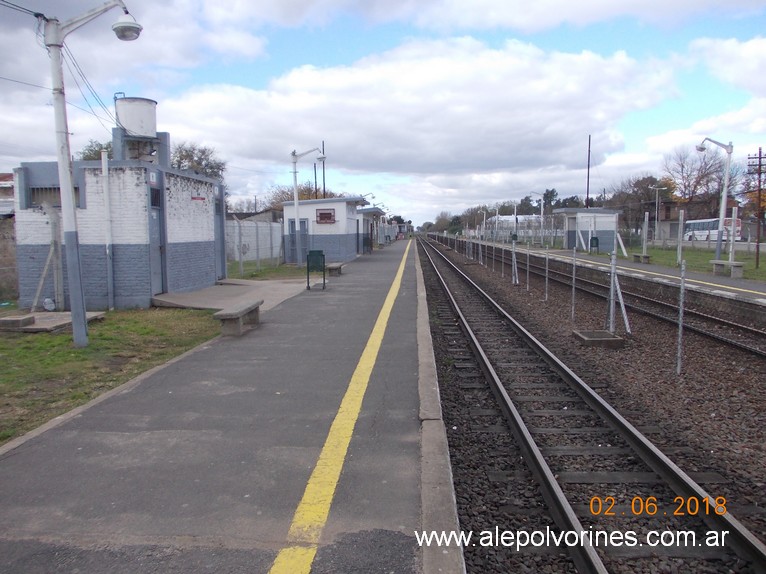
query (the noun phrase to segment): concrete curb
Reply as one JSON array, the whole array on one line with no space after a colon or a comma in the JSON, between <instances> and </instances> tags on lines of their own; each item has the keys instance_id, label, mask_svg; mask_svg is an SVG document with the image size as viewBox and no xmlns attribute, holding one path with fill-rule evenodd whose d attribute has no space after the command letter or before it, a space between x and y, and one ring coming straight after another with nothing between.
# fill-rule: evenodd
<instances>
[{"instance_id":1,"label":"concrete curb","mask_svg":"<svg viewBox=\"0 0 766 574\"><path fill-rule=\"evenodd\" d=\"M420 262L416 251L417 297L417 331L419 370L419 383L421 434L421 526L424 531L458 531L459 527L446 431L442 418L437 374L430 331L430 325L425 288ZM424 574L442 573L451 574L465 574L465 566L461 547L422 546L421 551L422 565Z\"/></svg>"}]
</instances>

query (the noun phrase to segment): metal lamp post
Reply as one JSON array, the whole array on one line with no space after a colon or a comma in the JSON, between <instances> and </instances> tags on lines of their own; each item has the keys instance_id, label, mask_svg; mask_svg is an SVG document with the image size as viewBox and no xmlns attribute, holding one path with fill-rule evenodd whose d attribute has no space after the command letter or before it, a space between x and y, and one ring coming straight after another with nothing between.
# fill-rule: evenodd
<instances>
[{"instance_id":1,"label":"metal lamp post","mask_svg":"<svg viewBox=\"0 0 766 574\"><path fill-rule=\"evenodd\" d=\"M543 247L544 241L544 194L537 192L531 191L532 194L540 196L540 230L541 248Z\"/></svg>"},{"instance_id":2,"label":"metal lamp post","mask_svg":"<svg viewBox=\"0 0 766 574\"><path fill-rule=\"evenodd\" d=\"M307 155L313 152L319 152L320 156L316 159L320 161L324 161L325 157L319 148L313 148L300 154L293 150L291 154L293 166L293 176L294 184L293 189L295 213L296 252L296 262L299 268L302 266L302 257L301 234L300 226L299 203L298 194L297 171L297 163L298 159Z\"/></svg>"},{"instance_id":3,"label":"metal lamp post","mask_svg":"<svg viewBox=\"0 0 766 574\"><path fill-rule=\"evenodd\" d=\"M75 347L84 347L88 345L87 321L81 274L75 200L72 182L72 169L61 51L66 37L70 33L114 7L121 7L124 13L112 27L118 39L125 41L131 41L138 38L142 28L131 16L122 0L111 0L100 7L91 10L80 16L61 23L55 18L38 17L44 20L44 42L50 57L60 193L61 197L62 221L66 256L70 306L73 329L73 339Z\"/></svg>"},{"instance_id":4,"label":"metal lamp post","mask_svg":"<svg viewBox=\"0 0 766 574\"><path fill-rule=\"evenodd\" d=\"M724 177L724 183L721 195L719 214L718 231L716 246L715 259L720 260L721 251L724 228L724 222L726 211L728 186L729 182L730 172L731 158L733 151L733 146L732 141L727 145L707 137L695 148L700 152L705 152L706 148L704 144L707 141L724 149L727 153L727 158Z\"/></svg>"},{"instance_id":5,"label":"metal lamp post","mask_svg":"<svg viewBox=\"0 0 766 574\"><path fill-rule=\"evenodd\" d=\"M658 187L649 185L649 189L653 189L656 191L655 208L655 225L654 240L657 241L659 234L659 191L669 189L666 187Z\"/></svg>"}]
</instances>

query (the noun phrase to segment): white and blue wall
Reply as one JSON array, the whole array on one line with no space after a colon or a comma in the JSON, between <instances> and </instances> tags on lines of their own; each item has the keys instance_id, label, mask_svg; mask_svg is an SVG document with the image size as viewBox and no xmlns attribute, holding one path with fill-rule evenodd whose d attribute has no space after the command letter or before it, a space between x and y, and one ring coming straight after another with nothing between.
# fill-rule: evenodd
<instances>
[{"instance_id":1,"label":"white and blue wall","mask_svg":"<svg viewBox=\"0 0 766 574\"><path fill-rule=\"evenodd\" d=\"M225 257L223 187L218 181L141 160L110 160L108 164L108 180L103 176L101 163L96 161L74 162L73 178L76 189L77 217L83 289L87 310L150 307L153 294L190 291L214 285L218 279L225 277ZM68 308L66 263L63 249L48 260L60 210L56 162L23 163L15 172L16 254L19 280L19 307L30 308L40 286L39 302L48 297L54 300L58 310ZM58 233L58 241L63 242L63 235Z\"/></svg>"},{"instance_id":2,"label":"white and blue wall","mask_svg":"<svg viewBox=\"0 0 766 574\"><path fill-rule=\"evenodd\" d=\"M357 211L357 207L369 204L364 198L360 197L344 197L299 201L299 215L303 232L301 236L302 261L306 262L306 252L313 250L320 250L324 252L326 262L343 262L352 260L362 253L365 234L363 215ZM295 234L295 209L294 202L284 202L282 206L284 211L283 228L286 263L296 263Z\"/></svg>"}]
</instances>

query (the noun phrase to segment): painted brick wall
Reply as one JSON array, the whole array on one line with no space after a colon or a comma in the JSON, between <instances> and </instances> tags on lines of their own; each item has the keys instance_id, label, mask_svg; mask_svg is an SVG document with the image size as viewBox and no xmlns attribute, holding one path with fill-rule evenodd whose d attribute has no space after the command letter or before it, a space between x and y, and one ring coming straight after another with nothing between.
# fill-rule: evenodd
<instances>
[{"instance_id":1,"label":"painted brick wall","mask_svg":"<svg viewBox=\"0 0 766 574\"><path fill-rule=\"evenodd\" d=\"M242 252L242 260L247 261L278 259L281 253L282 225L278 223L260 222L247 220L239 222L226 220L226 260L238 261L240 248Z\"/></svg>"},{"instance_id":2,"label":"painted brick wall","mask_svg":"<svg viewBox=\"0 0 766 574\"><path fill-rule=\"evenodd\" d=\"M115 308L145 308L151 305L150 266L149 244L137 245L122 245L113 245L113 261Z\"/></svg>"},{"instance_id":3,"label":"painted brick wall","mask_svg":"<svg viewBox=\"0 0 766 574\"><path fill-rule=\"evenodd\" d=\"M165 253L167 282L169 291L186 291L214 285L217 278L215 266L215 183L166 171L164 188L167 248ZM148 168L144 165L117 166L110 162L109 177L109 190L112 231L115 307L120 308L149 307L151 302L151 285L149 243L149 213ZM88 310L108 308L106 244L106 224L107 218L104 181L100 166L89 165L81 171L86 208L77 210L83 288ZM34 299L51 243L51 221L54 215L42 209L20 209L17 199L17 242L16 261L19 278L19 306L29 307ZM28 164L26 169L35 173L35 185L58 186L57 180L48 182L52 172L45 163L37 173L34 164ZM54 298L52 270L48 269L39 300ZM64 260L64 290L68 301L65 265ZM56 214L60 214L60 208L53 208Z\"/></svg>"},{"instance_id":4,"label":"painted brick wall","mask_svg":"<svg viewBox=\"0 0 766 574\"><path fill-rule=\"evenodd\" d=\"M216 281L215 256L215 242L189 242L169 244L167 248L168 274L168 291L173 292L182 292L195 290L214 285Z\"/></svg>"},{"instance_id":5,"label":"painted brick wall","mask_svg":"<svg viewBox=\"0 0 766 574\"><path fill-rule=\"evenodd\" d=\"M17 298L18 288L18 281L16 269L15 226L14 217L4 219L0 219L0 300L10 300Z\"/></svg>"},{"instance_id":6,"label":"painted brick wall","mask_svg":"<svg viewBox=\"0 0 766 574\"><path fill-rule=\"evenodd\" d=\"M214 241L214 219L215 201L213 184L183 176L170 173L165 173L165 201L167 232L167 239L169 244L187 242Z\"/></svg>"},{"instance_id":7,"label":"painted brick wall","mask_svg":"<svg viewBox=\"0 0 766 574\"><path fill-rule=\"evenodd\" d=\"M148 205L146 194L145 169L141 167L112 167L109 171L113 242L127 244L148 243ZM79 244L104 244L106 213L103 179L100 168L85 168L84 173L86 203L87 209L76 209ZM16 194L15 206L17 226L17 244L37 245L50 243L50 215L41 209L20 209L20 194ZM58 180L46 183L51 186L58 186ZM60 214L60 207L55 210Z\"/></svg>"},{"instance_id":8,"label":"painted brick wall","mask_svg":"<svg viewBox=\"0 0 766 574\"><path fill-rule=\"evenodd\" d=\"M348 234L346 235L310 235L308 239L308 246L307 250L320 250L324 252L326 263L335 262L344 262L352 260L357 257L356 234ZM289 249L285 249L285 259L287 263L295 263L294 257L290 257ZM286 247L290 245L290 240L289 236L283 236Z\"/></svg>"}]
</instances>

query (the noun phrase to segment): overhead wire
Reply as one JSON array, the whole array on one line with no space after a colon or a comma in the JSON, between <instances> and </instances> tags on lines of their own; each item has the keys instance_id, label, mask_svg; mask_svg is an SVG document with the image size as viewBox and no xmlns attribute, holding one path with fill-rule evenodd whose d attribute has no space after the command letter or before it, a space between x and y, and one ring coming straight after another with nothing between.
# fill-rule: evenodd
<instances>
[{"instance_id":1,"label":"overhead wire","mask_svg":"<svg viewBox=\"0 0 766 574\"><path fill-rule=\"evenodd\" d=\"M86 76L73 54L64 43L64 59L77 86L85 102L93 115L107 132L111 134L111 129L105 125L102 119L93 107L88 97L85 93L80 83L77 79L78 74L88 90L101 108L112 122L117 123L116 119L109 108L106 106ZM73 105L70 101L66 103Z\"/></svg>"},{"instance_id":2,"label":"overhead wire","mask_svg":"<svg viewBox=\"0 0 766 574\"><path fill-rule=\"evenodd\" d=\"M13 3L6 0L0 0L0 5L20 12L35 16L37 17L40 13L22 6Z\"/></svg>"}]
</instances>

